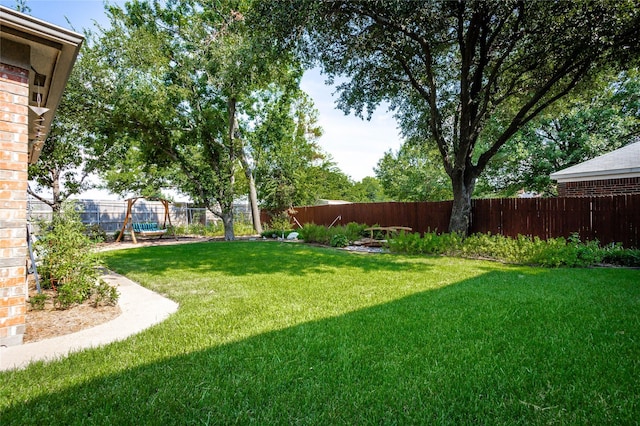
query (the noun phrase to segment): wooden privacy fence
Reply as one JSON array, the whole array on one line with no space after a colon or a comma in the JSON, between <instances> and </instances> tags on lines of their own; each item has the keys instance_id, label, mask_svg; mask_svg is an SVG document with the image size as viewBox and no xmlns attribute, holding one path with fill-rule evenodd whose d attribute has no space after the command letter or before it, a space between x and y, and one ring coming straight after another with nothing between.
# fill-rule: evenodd
<instances>
[{"instance_id":1,"label":"wooden privacy fence","mask_svg":"<svg viewBox=\"0 0 640 426\"><path fill-rule=\"evenodd\" d=\"M472 201L471 233L489 233L515 237L519 235L537 236L543 239L558 237L568 237L574 233L578 233L582 241L598 239L603 244L615 242L621 243L626 247L640 247L640 194L611 196L568 198L528 198L480 199ZM444 202L412 202L364 203L303 207L295 207L295 214L291 214L300 224L313 223L320 225L343 224L354 222L370 225L411 227L416 232L447 232L452 204L451 200Z\"/></svg>"}]
</instances>

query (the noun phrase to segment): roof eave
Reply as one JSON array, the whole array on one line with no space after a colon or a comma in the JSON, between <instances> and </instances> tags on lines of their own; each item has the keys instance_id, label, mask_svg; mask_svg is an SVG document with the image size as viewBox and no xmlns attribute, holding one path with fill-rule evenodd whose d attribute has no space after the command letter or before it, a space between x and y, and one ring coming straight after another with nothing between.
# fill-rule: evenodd
<instances>
[{"instance_id":1,"label":"roof eave","mask_svg":"<svg viewBox=\"0 0 640 426\"><path fill-rule=\"evenodd\" d=\"M82 35L5 7L0 6L0 22L4 32L13 31L12 37L29 46L40 45L44 43L51 47L51 44L59 45L58 54L51 58L50 62L52 71L49 76L50 80L45 104L40 106L50 109L43 116L42 128L36 132L32 130L34 120L30 119L30 125L29 133L35 135L29 137L29 163L35 163L38 159L47 136L54 116L84 39ZM29 94L35 91L35 79L29 78ZM38 106L33 101L30 96L30 106Z\"/></svg>"},{"instance_id":2,"label":"roof eave","mask_svg":"<svg viewBox=\"0 0 640 426\"><path fill-rule=\"evenodd\" d=\"M607 170L571 173L563 173L562 171L554 173L550 175L551 179L559 182L578 181L614 179L640 176L640 167L632 167L634 168L629 168L613 170Z\"/></svg>"}]
</instances>

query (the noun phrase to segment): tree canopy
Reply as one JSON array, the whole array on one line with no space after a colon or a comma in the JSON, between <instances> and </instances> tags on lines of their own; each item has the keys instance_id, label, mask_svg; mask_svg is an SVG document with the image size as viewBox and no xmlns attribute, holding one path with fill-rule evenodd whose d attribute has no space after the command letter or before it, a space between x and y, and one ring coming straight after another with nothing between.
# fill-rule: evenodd
<instances>
[{"instance_id":1,"label":"tree canopy","mask_svg":"<svg viewBox=\"0 0 640 426\"><path fill-rule=\"evenodd\" d=\"M550 180L550 174L619 148L624 145L635 141L640 135L640 73L636 67L613 76L605 75L597 85L588 93L562 101L559 105L550 109L527 125L506 144L505 148L509 155L502 155L488 166L486 180L495 190L509 194L519 190L535 192L544 195L557 195L555 183Z\"/></svg>"},{"instance_id":2,"label":"tree canopy","mask_svg":"<svg viewBox=\"0 0 640 426\"><path fill-rule=\"evenodd\" d=\"M104 138L129 148L118 159L119 171L107 173L111 188L122 188L123 177L128 184L137 174L142 182L161 184L163 180L177 186L196 202L221 217L225 226L225 238L233 239L233 203L237 193L236 176L239 168L243 169L249 187L252 204L257 205L253 170L247 142L250 131L247 122L264 112L258 110L261 104L256 94L276 87L297 84L298 66L292 56L258 33L248 30L245 14L251 2L202 2L187 0L170 0L163 3L133 0L122 8L110 6L111 27L105 31L101 41L102 56L117 76L117 85L111 97L110 123L103 131Z\"/></svg>"},{"instance_id":3,"label":"tree canopy","mask_svg":"<svg viewBox=\"0 0 640 426\"><path fill-rule=\"evenodd\" d=\"M534 193L545 196L553 196L557 194L555 183L551 181L549 175L554 172L604 154L636 140L640 133L640 76L638 69L634 68L612 76L604 74L589 92L569 97L550 108L519 131L491 160L484 174L479 177L473 197L500 196L513 196L521 192ZM390 197L399 201L420 201L446 199L451 197L449 182L434 147L407 140L397 152L387 152L378 163L376 173Z\"/></svg>"},{"instance_id":4,"label":"tree canopy","mask_svg":"<svg viewBox=\"0 0 640 426\"><path fill-rule=\"evenodd\" d=\"M259 11L263 24L285 43L292 43L310 61L318 60L330 77L344 75L351 77L340 86L339 105L343 110L365 115L386 100L395 111L405 136L420 139L437 147L442 163L451 183L454 201L449 230L466 234L469 225L470 202L477 180L492 159L516 133L551 106L568 95L588 87L603 70L624 68L637 59L640 45L640 12L633 0L553 2L529 2L520 0L452 1L417 2L398 0L338 1L299 0L274 2L263 1Z\"/></svg>"},{"instance_id":5,"label":"tree canopy","mask_svg":"<svg viewBox=\"0 0 640 426\"><path fill-rule=\"evenodd\" d=\"M377 177L386 195L396 201L440 201L452 198L450 183L442 165L436 147L410 140L403 143L397 152L389 151L378 161L375 171Z\"/></svg>"}]
</instances>

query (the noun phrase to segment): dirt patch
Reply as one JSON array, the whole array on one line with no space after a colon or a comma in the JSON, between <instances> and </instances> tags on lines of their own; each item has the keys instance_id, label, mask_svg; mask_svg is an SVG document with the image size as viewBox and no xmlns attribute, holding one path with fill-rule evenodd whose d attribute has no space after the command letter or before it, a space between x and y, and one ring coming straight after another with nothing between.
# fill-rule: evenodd
<instances>
[{"instance_id":1,"label":"dirt patch","mask_svg":"<svg viewBox=\"0 0 640 426\"><path fill-rule=\"evenodd\" d=\"M42 290L48 297L42 310L32 308L30 303L27 303L26 321L26 330L23 339L24 343L28 343L72 333L104 323L113 319L120 315L121 311L120 306L104 306L94 307L88 302L63 310L54 309L53 300L54 290ZM34 287L30 292L30 298L38 295Z\"/></svg>"}]
</instances>

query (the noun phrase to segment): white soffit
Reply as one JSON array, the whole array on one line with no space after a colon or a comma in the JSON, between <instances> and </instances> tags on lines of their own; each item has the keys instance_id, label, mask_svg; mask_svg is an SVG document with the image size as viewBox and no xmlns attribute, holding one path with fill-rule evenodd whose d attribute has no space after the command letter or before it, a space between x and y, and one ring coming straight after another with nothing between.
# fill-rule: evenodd
<instances>
[{"instance_id":1,"label":"white soffit","mask_svg":"<svg viewBox=\"0 0 640 426\"><path fill-rule=\"evenodd\" d=\"M43 107L49 110L41 116L45 119L36 130L34 121L39 117L31 110L29 114L29 162L34 163L38 158L55 113L84 38L79 34L5 7L0 6L0 43L4 42L7 46L12 43L28 46L30 50L29 105L33 107ZM35 98L40 93L40 106ZM0 45L0 54L2 54L2 45Z\"/></svg>"}]
</instances>

